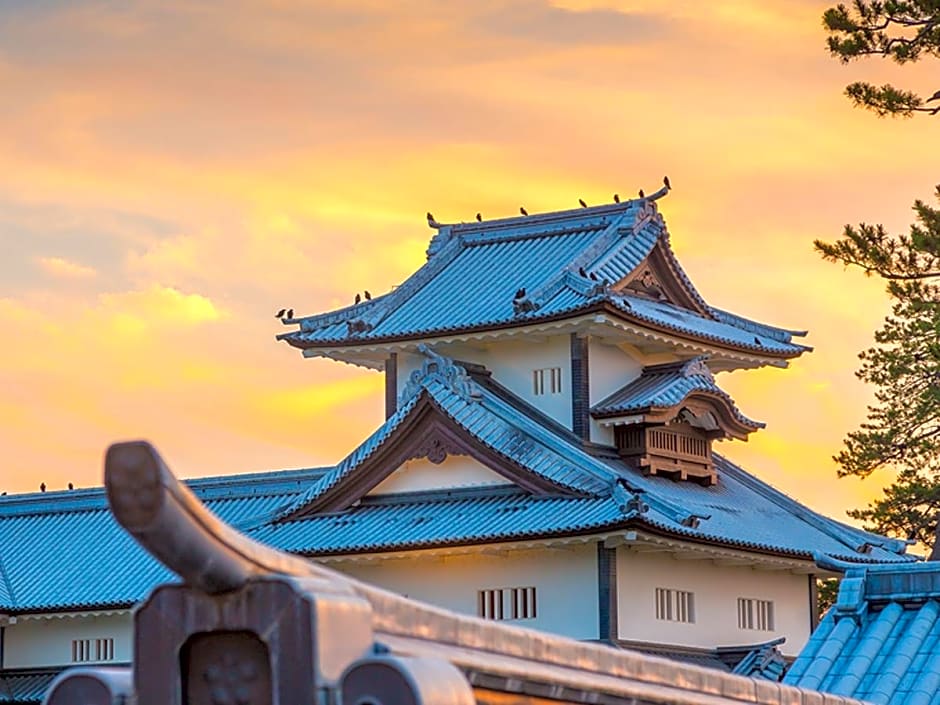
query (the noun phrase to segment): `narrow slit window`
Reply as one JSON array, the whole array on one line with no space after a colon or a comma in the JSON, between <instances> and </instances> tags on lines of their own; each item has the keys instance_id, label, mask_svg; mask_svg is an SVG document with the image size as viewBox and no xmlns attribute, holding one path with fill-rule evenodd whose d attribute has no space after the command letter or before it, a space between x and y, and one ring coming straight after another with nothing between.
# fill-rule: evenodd
<instances>
[{"instance_id":1,"label":"narrow slit window","mask_svg":"<svg viewBox=\"0 0 940 705\"><path fill-rule=\"evenodd\" d=\"M71 660L73 663L114 661L114 638L98 638L92 639L88 639L76 639L71 641Z\"/></svg>"},{"instance_id":2,"label":"narrow slit window","mask_svg":"<svg viewBox=\"0 0 940 705\"><path fill-rule=\"evenodd\" d=\"M690 623L695 623L694 600L694 593L686 591L664 588L655 588L655 616L657 620Z\"/></svg>"},{"instance_id":3,"label":"narrow slit window","mask_svg":"<svg viewBox=\"0 0 940 705\"><path fill-rule=\"evenodd\" d=\"M738 608L738 627L743 630L774 631L774 605L772 601L753 598L738 598L737 602Z\"/></svg>"},{"instance_id":4,"label":"narrow slit window","mask_svg":"<svg viewBox=\"0 0 940 705\"><path fill-rule=\"evenodd\" d=\"M544 394L545 387L544 370L541 369L533 370L533 389L534 395L539 396Z\"/></svg>"},{"instance_id":5,"label":"narrow slit window","mask_svg":"<svg viewBox=\"0 0 940 705\"><path fill-rule=\"evenodd\" d=\"M528 587L519 587L478 590L478 616L488 619L497 620L512 620L533 619L537 617L536 598L536 589L533 585Z\"/></svg>"},{"instance_id":6,"label":"narrow slit window","mask_svg":"<svg viewBox=\"0 0 940 705\"><path fill-rule=\"evenodd\" d=\"M554 395L562 393L562 372L561 367L552 367L550 368L542 368L533 370L533 391L534 395L539 396L550 394Z\"/></svg>"}]
</instances>

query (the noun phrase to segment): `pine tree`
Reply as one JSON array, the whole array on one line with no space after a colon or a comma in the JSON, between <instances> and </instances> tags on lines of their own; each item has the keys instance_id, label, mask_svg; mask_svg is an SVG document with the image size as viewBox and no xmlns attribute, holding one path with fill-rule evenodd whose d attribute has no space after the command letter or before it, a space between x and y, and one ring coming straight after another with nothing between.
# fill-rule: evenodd
<instances>
[{"instance_id":1,"label":"pine tree","mask_svg":"<svg viewBox=\"0 0 940 705\"><path fill-rule=\"evenodd\" d=\"M940 503L940 210L920 200L914 202L915 220L908 234L889 234L882 225L846 226L841 238L834 243L814 242L824 259L858 267L885 280L893 301L891 314L875 335L875 345L859 355L862 363L856 376L875 387L876 403L868 408L867 420L846 438L843 450L834 458L840 466L840 475L867 476L880 467L889 467L898 472L894 483L885 490L884 496L863 509L851 510L848 515L863 520L868 528L932 546ZM940 0L855 0L850 11L844 4L827 10L823 17L830 53L844 62L866 56L882 56L903 65L927 57L940 58ZM940 89L926 99L909 90L860 82L848 85L845 93L858 105L882 116L912 117L915 113L940 114ZM940 184L935 193L940 203Z\"/></svg>"},{"instance_id":2,"label":"pine tree","mask_svg":"<svg viewBox=\"0 0 940 705\"><path fill-rule=\"evenodd\" d=\"M861 57L874 56L889 58L899 64L914 62L924 57L940 58L940 0L855 0L851 9L842 4L827 10L823 16L823 24L829 32L827 43L831 54L845 63ZM940 90L935 91L927 100L911 90L900 89L888 84L879 87L865 82L855 82L846 87L846 94L858 105L872 110L881 116L910 116L917 112L940 114ZM938 103L936 107L928 106L933 101Z\"/></svg>"}]
</instances>

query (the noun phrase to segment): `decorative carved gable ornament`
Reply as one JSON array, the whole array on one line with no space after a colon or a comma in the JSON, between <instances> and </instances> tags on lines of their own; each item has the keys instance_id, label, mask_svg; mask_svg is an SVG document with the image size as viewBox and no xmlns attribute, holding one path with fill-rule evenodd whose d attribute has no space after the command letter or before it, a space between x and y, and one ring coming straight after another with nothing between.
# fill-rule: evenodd
<instances>
[{"instance_id":1,"label":"decorative carved gable ornament","mask_svg":"<svg viewBox=\"0 0 940 705\"><path fill-rule=\"evenodd\" d=\"M624 294L635 295L669 303L694 312L706 318L714 318L713 314L705 307L700 297L678 268L674 255L668 249L668 245L661 239L631 273L611 287L613 291Z\"/></svg>"},{"instance_id":2,"label":"decorative carved gable ornament","mask_svg":"<svg viewBox=\"0 0 940 705\"><path fill-rule=\"evenodd\" d=\"M626 291L659 300L667 300L668 298L664 292L662 285L657 277L649 267L641 270L639 274L620 287L620 291Z\"/></svg>"},{"instance_id":3,"label":"decorative carved gable ornament","mask_svg":"<svg viewBox=\"0 0 940 705\"><path fill-rule=\"evenodd\" d=\"M441 465L449 455L469 455L467 449L441 433L432 431L420 444L416 446L408 456L407 460L425 458L435 465Z\"/></svg>"},{"instance_id":4,"label":"decorative carved gable ornament","mask_svg":"<svg viewBox=\"0 0 940 705\"><path fill-rule=\"evenodd\" d=\"M414 370L410 375L398 399L398 408L404 406L406 402L418 394L430 382L439 382L466 401L471 403L479 400L479 394L465 369L448 358L433 351L428 345L422 343L417 346L418 352L424 355L425 359L420 369Z\"/></svg>"},{"instance_id":5,"label":"decorative carved gable ornament","mask_svg":"<svg viewBox=\"0 0 940 705\"><path fill-rule=\"evenodd\" d=\"M700 376L704 377L710 381L714 382L714 375L707 365L708 356L702 355L691 360L683 369L683 373L685 377Z\"/></svg>"}]
</instances>

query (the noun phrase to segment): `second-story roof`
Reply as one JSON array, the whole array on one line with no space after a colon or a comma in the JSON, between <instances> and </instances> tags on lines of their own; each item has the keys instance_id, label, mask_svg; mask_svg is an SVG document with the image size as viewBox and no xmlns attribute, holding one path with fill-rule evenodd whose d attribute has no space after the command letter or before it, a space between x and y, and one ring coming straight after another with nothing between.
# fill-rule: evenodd
<instances>
[{"instance_id":1,"label":"second-story roof","mask_svg":"<svg viewBox=\"0 0 940 705\"><path fill-rule=\"evenodd\" d=\"M223 519L253 537L280 549L315 557L563 537L641 529L668 539L809 561L816 550L838 559L859 562L910 561L903 542L872 534L819 515L717 455L714 459L720 482L708 487L645 475L626 464L612 448L587 446L569 431L543 421L536 410L495 383L429 351L426 364L411 377L401 400L402 417L393 417L335 468L278 472L192 481L193 490ZM12 613L103 608L130 604L144 597L153 586L172 577L121 530L110 515L103 492L97 489L0 498L0 611ZM423 409L434 430L464 449L483 448L483 460L508 481L491 487L370 495L370 491L388 472L382 453L393 452L400 458L415 457L408 445L430 440L406 422L409 414ZM382 456L383 462L370 467L367 459Z\"/></svg>"}]
</instances>

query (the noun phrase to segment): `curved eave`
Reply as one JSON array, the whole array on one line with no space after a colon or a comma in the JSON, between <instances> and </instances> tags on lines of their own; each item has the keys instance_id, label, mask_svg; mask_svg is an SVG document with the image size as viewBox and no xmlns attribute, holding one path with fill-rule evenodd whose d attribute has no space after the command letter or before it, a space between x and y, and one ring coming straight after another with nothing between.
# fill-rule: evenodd
<instances>
[{"instance_id":1,"label":"curved eave","mask_svg":"<svg viewBox=\"0 0 940 705\"><path fill-rule=\"evenodd\" d=\"M735 539L679 526L673 526L635 513L614 520L600 522L571 531L509 531L496 535L476 538L458 537L451 539L433 539L390 543L380 546L364 546L353 548L337 548L318 551L300 549L290 552L310 558L331 557L392 553L415 550L442 549L467 546L482 546L517 541L546 540L589 536L616 531L640 529L654 536L712 548L719 548L742 551L770 557L796 559L814 565L817 553L812 550L801 550ZM847 564L862 566L873 564L884 564L882 560L844 554L836 557ZM912 559L892 561L890 565L907 565Z\"/></svg>"},{"instance_id":2,"label":"curved eave","mask_svg":"<svg viewBox=\"0 0 940 705\"><path fill-rule=\"evenodd\" d=\"M640 407L625 405L590 412L596 420L643 416L644 422L661 423L673 418L690 401L703 400L710 403L718 414L721 429L727 436L745 441L749 434L765 427L766 424L752 420L742 414L726 394L708 390L692 390L677 403L665 406L651 405Z\"/></svg>"},{"instance_id":3,"label":"curved eave","mask_svg":"<svg viewBox=\"0 0 940 705\"><path fill-rule=\"evenodd\" d=\"M678 326L670 326L629 312L607 300L588 302L581 306L548 316L528 315L509 321L488 322L473 326L452 327L407 334L317 341L297 340L297 331L276 336L278 340L284 340L293 347L303 350L335 350L347 348L370 347L428 340L434 338L508 330L536 324L562 321L589 314L605 314L615 321L638 326L637 332L648 331L661 334L676 340L707 345L711 348L746 354L767 359L769 364L783 363L813 349L808 346L789 343L795 350L772 350L759 345L742 344L706 334L698 334Z\"/></svg>"}]
</instances>

